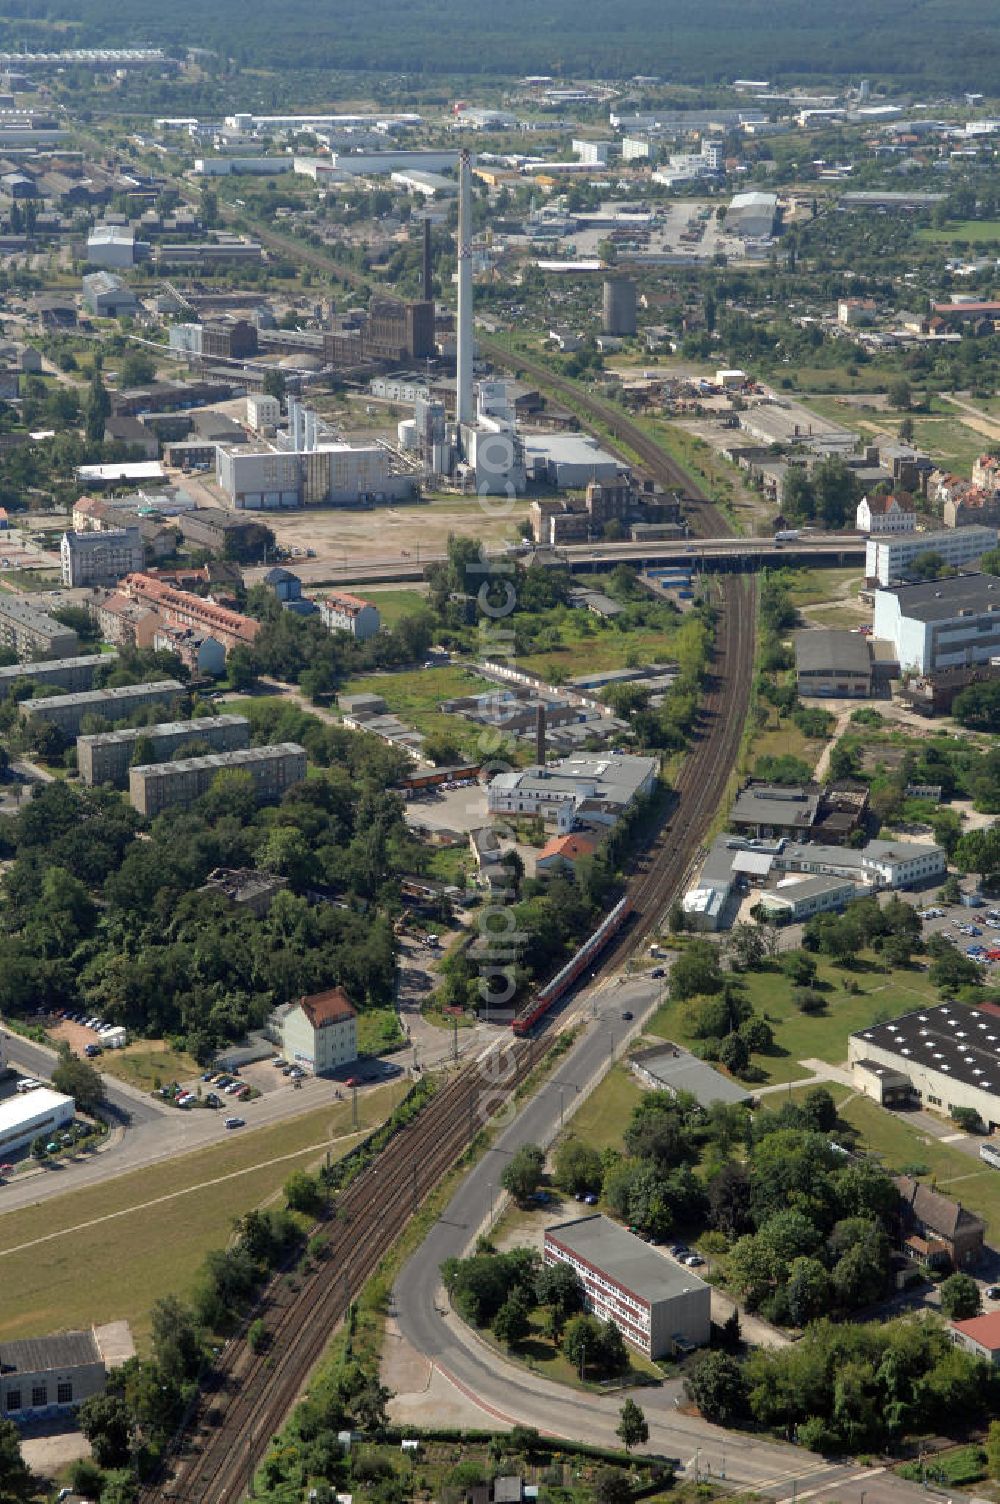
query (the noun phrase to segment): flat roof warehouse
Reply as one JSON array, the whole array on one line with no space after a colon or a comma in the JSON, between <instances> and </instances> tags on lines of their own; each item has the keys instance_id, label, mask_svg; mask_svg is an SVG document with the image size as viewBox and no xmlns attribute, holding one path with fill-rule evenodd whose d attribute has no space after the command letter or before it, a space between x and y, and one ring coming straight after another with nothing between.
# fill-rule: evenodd
<instances>
[{"instance_id":1,"label":"flat roof warehouse","mask_svg":"<svg viewBox=\"0 0 1000 1504\"><path fill-rule=\"evenodd\" d=\"M909 1013L889 1022L877 1024L854 1035L855 1039L878 1046L914 1063L949 1075L963 1083L988 1093L1000 1094L1000 1019L962 1005L946 1004Z\"/></svg>"}]
</instances>

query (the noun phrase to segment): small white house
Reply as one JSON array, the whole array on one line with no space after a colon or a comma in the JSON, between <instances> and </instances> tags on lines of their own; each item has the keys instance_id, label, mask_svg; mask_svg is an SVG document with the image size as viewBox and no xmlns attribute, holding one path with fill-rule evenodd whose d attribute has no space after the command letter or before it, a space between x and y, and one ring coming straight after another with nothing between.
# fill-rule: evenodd
<instances>
[{"instance_id":1,"label":"small white house","mask_svg":"<svg viewBox=\"0 0 1000 1504\"><path fill-rule=\"evenodd\" d=\"M303 997L279 1012L283 1055L289 1060L306 1065L317 1075L329 1072L357 1059L357 1014L342 988L335 987L321 993Z\"/></svg>"},{"instance_id":2,"label":"small white house","mask_svg":"<svg viewBox=\"0 0 1000 1504\"><path fill-rule=\"evenodd\" d=\"M912 502L907 496L879 494L871 497L863 497L856 510L856 525L858 530L873 535L912 532L916 529L917 514Z\"/></svg>"},{"instance_id":3,"label":"small white house","mask_svg":"<svg viewBox=\"0 0 1000 1504\"><path fill-rule=\"evenodd\" d=\"M356 641L363 642L377 634L380 629L381 621L377 608L369 602L345 592L328 595L320 604L319 611L324 625L331 631L339 630L349 633Z\"/></svg>"}]
</instances>

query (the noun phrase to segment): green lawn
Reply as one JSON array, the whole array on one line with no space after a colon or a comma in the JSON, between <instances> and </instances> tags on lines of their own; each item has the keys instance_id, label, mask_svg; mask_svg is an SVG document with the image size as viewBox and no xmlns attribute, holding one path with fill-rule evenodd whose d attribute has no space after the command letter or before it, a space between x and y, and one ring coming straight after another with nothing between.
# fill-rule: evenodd
<instances>
[{"instance_id":1,"label":"green lawn","mask_svg":"<svg viewBox=\"0 0 1000 1504\"><path fill-rule=\"evenodd\" d=\"M917 448L926 452L943 467L968 476L975 460L989 446L989 440L961 422L961 411L957 410L953 416L934 418L915 417L913 443Z\"/></svg>"},{"instance_id":2,"label":"green lawn","mask_svg":"<svg viewBox=\"0 0 1000 1504\"><path fill-rule=\"evenodd\" d=\"M752 773L757 759L769 756L792 756L800 759L813 769L825 744L823 740L806 737L790 718L780 716L775 708L765 704L761 707L768 712L768 724L756 732L752 740L747 759L748 770Z\"/></svg>"},{"instance_id":3,"label":"green lawn","mask_svg":"<svg viewBox=\"0 0 1000 1504\"><path fill-rule=\"evenodd\" d=\"M481 1330L477 1333L487 1344L506 1356L522 1362L533 1372L543 1377L578 1389L605 1392L605 1386L598 1383L587 1374L582 1383L579 1372L545 1334L543 1329L544 1314L536 1309L529 1314L530 1334L509 1349L503 1347L488 1330ZM662 1371L657 1365L632 1348L628 1348L629 1370L619 1381L623 1386L662 1381Z\"/></svg>"},{"instance_id":4,"label":"green lawn","mask_svg":"<svg viewBox=\"0 0 1000 1504\"><path fill-rule=\"evenodd\" d=\"M846 1062L848 1035L883 1017L889 1017L937 997L923 973L918 968L886 974L863 958L851 972L837 967L818 957L819 985L829 1002L823 1014L802 1014L792 999L792 985L779 969L745 974L740 978L752 1008L772 1025L776 1045L769 1054L755 1054L751 1060L764 1074L764 1085L796 1080L807 1074L798 1062L811 1057L835 1064ZM655 1013L646 1031L688 1046L696 1042L689 1026L689 1003L667 1002ZM845 990L844 982L856 982L860 990L856 995Z\"/></svg>"},{"instance_id":5,"label":"green lawn","mask_svg":"<svg viewBox=\"0 0 1000 1504\"><path fill-rule=\"evenodd\" d=\"M624 1064L616 1064L567 1121L566 1133L580 1139L600 1151L622 1148L623 1134L633 1110L646 1090Z\"/></svg>"},{"instance_id":6,"label":"green lawn","mask_svg":"<svg viewBox=\"0 0 1000 1504\"><path fill-rule=\"evenodd\" d=\"M418 589L383 589L362 583L352 587L357 593L370 598L379 611L384 624L394 627L401 617L414 614L426 605L426 595Z\"/></svg>"},{"instance_id":7,"label":"green lawn","mask_svg":"<svg viewBox=\"0 0 1000 1504\"><path fill-rule=\"evenodd\" d=\"M1000 1173L963 1152L954 1145L943 1143L924 1132L918 1123L912 1122L905 1115L888 1113L865 1097L857 1096L840 1108L841 1116L859 1132L863 1144L880 1157L887 1169L898 1172L903 1166L926 1165L925 1179L985 1218L991 1232L1000 1228Z\"/></svg>"},{"instance_id":8,"label":"green lawn","mask_svg":"<svg viewBox=\"0 0 1000 1504\"><path fill-rule=\"evenodd\" d=\"M864 583L864 573L855 568L827 568L797 569L781 572L787 575L786 583L793 605L797 608L837 600L845 589L852 594Z\"/></svg>"},{"instance_id":9,"label":"green lawn","mask_svg":"<svg viewBox=\"0 0 1000 1504\"><path fill-rule=\"evenodd\" d=\"M917 239L932 242L947 242L965 241L971 244L981 245L1000 242L1000 221L992 220L963 220L940 227L931 227L920 229L916 232Z\"/></svg>"},{"instance_id":10,"label":"green lawn","mask_svg":"<svg viewBox=\"0 0 1000 1504\"><path fill-rule=\"evenodd\" d=\"M150 1306L163 1294L189 1295L206 1252L227 1244L235 1217L274 1198L293 1170L317 1164L327 1152L338 1159L357 1141L351 1134L351 1103L343 1102L266 1127L227 1134L220 1120L218 1144L0 1216L0 1341L127 1318L141 1347L148 1337ZM385 1119L407 1089L403 1082L361 1094L358 1105L361 1127L368 1130ZM72 1168L56 1171L72 1186Z\"/></svg>"},{"instance_id":11,"label":"green lawn","mask_svg":"<svg viewBox=\"0 0 1000 1504\"><path fill-rule=\"evenodd\" d=\"M358 1014L358 1050L360 1054L376 1054L385 1049L403 1041L403 1034L396 1011L392 1008L376 1008Z\"/></svg>"},{"instance_id":12,"label":"green lawn","mask_svg":"<svg viewBox=\"0 0 1000 1504\"><path fill-rule=\"evenodd\" d=\"M560 634L561 644L556 650L518 656L518 667L548 679L553 675L567 679L585 672L627 667L630 660L646 663L670 661L673 653L674 628L639 627L626 632L579 608L546 613L545 624L553 623Z\"/></svg>"}]
</instances>

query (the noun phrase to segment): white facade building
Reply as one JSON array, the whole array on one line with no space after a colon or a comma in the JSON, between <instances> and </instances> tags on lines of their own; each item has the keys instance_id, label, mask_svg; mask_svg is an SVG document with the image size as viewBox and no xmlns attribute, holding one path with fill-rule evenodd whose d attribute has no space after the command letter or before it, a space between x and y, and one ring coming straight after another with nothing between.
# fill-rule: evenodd
<instances>
[{"instance_id":1,"label":"white facade building","mask_svg":"<svg viewBox=\"0 0 1000 1504\"><path fill-rule=\"evenodd\" d=\"M657 777L657 762L653 758L630 755L577 754L545 767L537 766L513 772L497 774L488 787L487 800L489 813L533 817L538 816L561 831L568 831L580 818L599 825L613 826L635 800L652 792Z\"/></svg>"},{"instance_id":2,"label":"white facade building","mask_svg":"<svg viewBox=\"0 0 1000 1504\"><path fill-rule=\"evenodd\" d=\"M654 1359L707 1344L710 1334L710 1287L689 1269L664 1255L601 1213L545 1228L543 1258L547 1267L565 1263L575 1270L583 1285L587 1309L600 1319L612 1322L630 1344Z\"/></svg>"},{"instance_id":3,"label":"white facade building","mask_svg":"<svg viewBox=\"0 0 1000 1504\"><path fill-rule=\"evenodd\" d=\"M927 675L947 669L987 664L1000 653L1000 577L978 574L875 591L874 637L892 643L901 671Z\"/></svg>"},{"instance_id":4,"label":"white facade building","mask_svg":"<svg viewBox=\"0 0 1000 1504\"><path fill-rule=\"evenodd\" d=\"M133 266L138 258L134 233L131 229L120 226L99 224L91 231L87 241L86 260L91 265L107 269L123 269Z\"/></svg>"},{"instance_id":5,"label":"white facade building","mask_svg":"<svg viewBox=\"0 0 1000 1504\"><path fill-rule=\"evenodd\" d=\"M957 567L969 563L996 546L998 537L997 528L971 526L923 533L910 533L900 536L870 538L866 546L866 577L885 587L903 579L915 560L924 553L938 554L946 565Z\"/></svg>"},{"instance_id":6,"label":"white facade building","mask_svg":"<svg viewBox=\"0 0 1000 1504\"><path fill-rule=\"evenodd\" d=\"M882 1085L879 1072L887 1070L907 1077L910 1089L923 1104L946 1114L956 1107L974 1108L991 1130L1000 1125L1000 1019L961 1004L951 1003L916 1010L849 1036L848 1055L857 1088L881 1102Z\"/></svg>"},{"instance_id":7,"label":"white facade building","mask_svg":"<svg viewBox=\"0 0 1000 1504\"><path fill-rule=\"evenodd\" d=\"M280 401L276 397L264 394L250 394L247 398L247 424L255 433L260 433L267 428L276 428L280 421L281 413Z\"/></svg>"},{"instance_id":8,"label":"white facade building","mask_svg":"<svg viewBox=\"0 0 1000 1504\"><path fill-rule=\"evenodd\" d=\"M138 526L119 529L64 533L60 545L62 584L68 587L108 586L115 584L128 574L142 571L145 563L144 543Z\"/></svg>"},{"instance_id":9,"label":"white facade building","mask_svg":"<svg viewBox=\"0 0 1000 1504\"><path fill-rule=\"evenodd\" d=\"M4 1160L26 1148L38 1137L48 1138L71 1123L75 1115L75 1104L73 1098L43 1087L8 1099L0 1104L0 1157Z\"/></svg>"},{"instance_id":10,"label":"white facade building","mask_svg":"<svg viewBox=\"0 0 1000 1504\"><path fill-rule=\"evenodd\" d=\"M377 634L381 625L380 614L374 605L348 593L338 592L328 596L320 603L319 614L327 629L347 632L359 642L365 641Z\"/></svg>"},{"instance_id":11,"label":"white facade building","mask_svg":"<svg viewBox=\"0 0 1000 1504\"><path fill-rule=\"evenodd\" d=\"M216 478L234 509L271 510L308 505L332 505L362 501L374 502L404 499L413 493L413 477L391 473L388 452L379 445L353 446L341 443L317 444L314 449L264 452L217 446Z\"/></svg>"},{"instance_id":12,"label":"white facade building","mask_svg":"<svg viewBox=\"0 0 1000 1504\"><path fill-rule=\"evenodd\" d=\"M873 535L881 535L913 532L916 527L916 510L906 497L877 495L872 497L864 496L857 507L856 524L858 530Z\"/></svg>"},{"instance_id":13,"label":"white facade building","mask_svg":"<svg viewBox=\"0 0 1000 1504\"><path fill-rule=\"evenodd\" d=\"M287 1060L306 1065L317 1075L334 1070L357 1059L357 1014L342 988L337 987L321 993L303 997L297 1002L279 1011L282 1051Z\"/></svg>"},{"instance_id":14,"label":"white facade building","mask_svg":"<svg viewBox=\"0 0 1000 1504\"><path fill-rule=\"evenodd\" d=\"M607 165L613 149L613 142L606 140L599 141L580 139L572 139L571 148L581 163L598 166Z\"/></svg>"}]
</instances>

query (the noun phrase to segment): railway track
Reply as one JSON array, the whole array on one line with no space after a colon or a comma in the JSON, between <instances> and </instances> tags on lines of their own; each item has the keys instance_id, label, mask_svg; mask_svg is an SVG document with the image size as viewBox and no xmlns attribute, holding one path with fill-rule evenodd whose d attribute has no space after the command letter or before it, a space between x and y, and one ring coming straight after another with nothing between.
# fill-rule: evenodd
<instances>
[{"instance_id":1,"label":"railway track","mask_svg":"<svg viewBox=\"0 0 1000 1504\"><path fill-rule=\"evenodd\" d=\"M168 1455L161 1476L142 1491L140 1504L236 1504L246 1496L253 1471L294 1405L350 1303L384 1257L415 1212L478 1132L488 1114L481 1110L486 1099L496 1097L497 1077L485 1077L473 1064L451 1078L428 1104L344 1190L314 1231L327 1240L327 1251L308 1273L292 1279L282 1272L273 1278L253 1315L263 1318L268 1338L266 1349L254 1354L242 1337L232 1339L222 1351L185 1430ZM551 1037L507 1043L513 1068L510 1079L500 1078L505 1092L525 1078L551 1046Z\"/></svg>"},{"instance_id":2,"label":"railway track","mask_svg":"<svg viewBox=\"0 0 1000 1504\"><path fill-rule=\"evenodd\" d=\"M424 1109L338 1197L330 1213L315 1230L327 1240L326 1256L294 1285L284 1274L273 1278L255 1313L263 1317L269 1338L266 1351L254 1354L243 1339L230 1340L219 1356L185 1432L167 1457L161 1478L143 1490L141 1504L239 1504L271 1438L289 1414L351 1300L393 1244L415 1212L482 1126L478 1110L488 1086L474 1064L450 1079ZM714 661L697 740L676 781L674 810L647 850L644 862L629 884L637 921L603 958L597 975L606 975L656 925L678 889L723 796L741 741L752 676L755 593L752 579L729 575L722 583L722 601ZM701 537L731 534L725 518L656 442L618 411L530 361L518 357L515 363L553 388L564 392L634 453L654 480L685 490L692 527ZM553 1034L507 1044L513 1069L506 1088L521 1082L546 1052ZM505 351L491 351L499 363L512 363Z\"/></svg>"},{"instance_id":3,"label":"railway track","mask_svg":"<svg viewBox=\"0 0 1000 1504\"><path fill-rule=\"evenodd\" d=\"M722 599L709 686L702 705L698 736L676 779L672 812L645 852L627 885L636 919L607 947L593 975L595 980L606 978L619 966L623 957L656 928L677 894L723 799L737 760L750 699L754 656L756 592L753 576L727 575L721 581ZM702 537L735 536L729 520L658 443L616 407L585 391L534 359L510 352L496 342L484 338L480 346L498 366L516 367L540 384L571 400L575 407L604 427L617 441L636 455L653 480L683 491L688 498L686 515L694 533Z\"/></svg>"}]
</instances>

